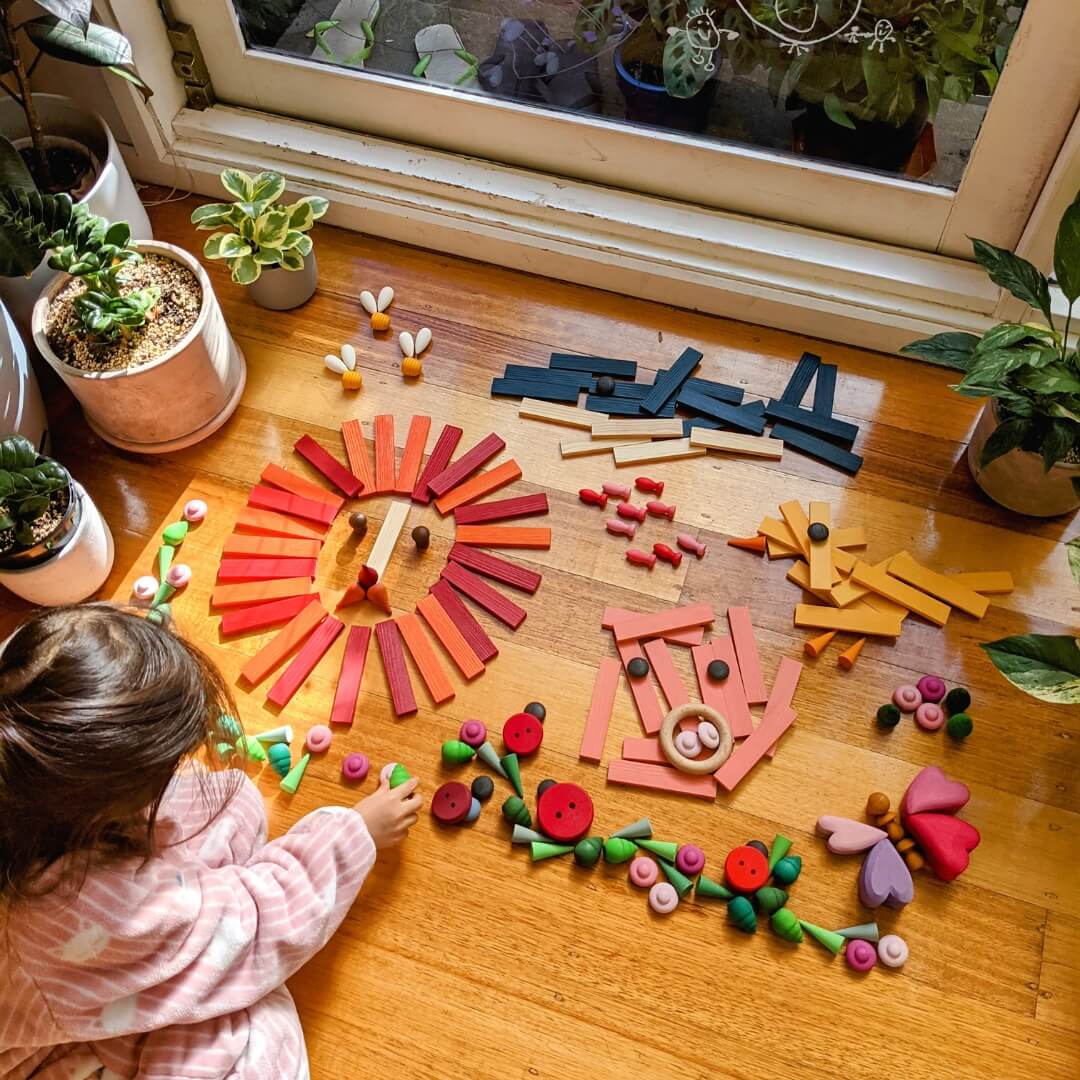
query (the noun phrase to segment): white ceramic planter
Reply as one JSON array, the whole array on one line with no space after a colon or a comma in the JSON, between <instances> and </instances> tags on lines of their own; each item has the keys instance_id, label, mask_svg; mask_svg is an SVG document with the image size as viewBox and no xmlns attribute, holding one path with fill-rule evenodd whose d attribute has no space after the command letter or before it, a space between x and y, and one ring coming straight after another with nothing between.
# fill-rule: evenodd
<instances>
[{"instance_id":1,"label":"white ceramic planter","mask_svg":"<svg viewBox=\"0 0 1080 1080\"><path fill-rule=\"evenodd\" d=\"M131 369L94 373L71 366L56 357L45 336L45 326L49 303L67 279L62 277L49 284L32 311L33 343L80 402L91 427L101 438L122 449L138 453L163 453L181 449L208 437L225 423L238 405L246 380L246 363L230 334L208 276L195 258L176 246L150 240L137 245L139 252L165 255L183 264L196 276L202 291L202 307L195 325L175 347L155 360Z\"/></svg>"},{"instance_id":2,"label":"white ceramic planter","mask_svg":"<svg viewBox=\"0 0 1080 1080\"><path fill-rule=\"evenodd\" d=\"M35 375L29 361L23 341L4 307L0 303L0 435L19 434L27 438L39 452L45 452L48 434L47 420Z\"/></svg>"},{"instance_id":3,"label":"white ceramic planter","mask_svg":"<svg viewBox=\"0 0 1080 1080\"><path fill-rule=\"evenodd\" d=\"M307 302L315 292L318 282L318 271L315 253L313 250L305 261L303 269L298 271L283 270L279 267L264 267L258 279L246 288L252 300L258 305L267 309L280 311L293 309Z\"/></svg>"},{"instance_id":4,"label":"white ceramic planter","mask_svg":"<svg viewBox=\"0 0 1080 1080\"><path fill-rule=\"evenodd\" d=\"M111 131L100 116L82 109L71 99L57 95L35 94L34 99L46 135L69 139L86 147L102 165L97 179L81 202L94 212L111 221L128 221L135 239L153 239L151 225ZM57 274L43 261L29 278L0 278L0 295L17 326L28 341L32 308L44 288ZM5 95L0 101L0 133L14 142L29 135L24 115L18 104Z\"/></svg>"},{"instance_id":5,"label":"white ceramic planter","mask_svg":"<svg viewBox=\"0 0 1080 1080\"><path fill-rule=\"evenodd\" d=\"M45 606L55 606L79 602L94 594L105 582L112 568L114 557L114 542L107 524L92 500L81 486L75 482L74 489L81 502L81 516L74 535L55 555L39 565L17 570L0 570L0 584L30 603Z\"/></svg>"},{"instance_id":6,"label":"white ceramic planter","mask_svg":"<svg viewBox=\"0 0 1080 1080\"><path fill-rule=\"evenodd\" d=\"M977 484L989 497L1007 509L1027 516L1048 517L1070 513L1080 508L1080 498L1073 486L1073 479L1080 479L1080 465L1055 464L1048 472L1044 471L1042 458L1033 452L1016 449L996 459L984 467L978 464L982 449L998 424L995 404L989 401L983 408L967 449L967 463Z\"/></svg>"}]
</instances>

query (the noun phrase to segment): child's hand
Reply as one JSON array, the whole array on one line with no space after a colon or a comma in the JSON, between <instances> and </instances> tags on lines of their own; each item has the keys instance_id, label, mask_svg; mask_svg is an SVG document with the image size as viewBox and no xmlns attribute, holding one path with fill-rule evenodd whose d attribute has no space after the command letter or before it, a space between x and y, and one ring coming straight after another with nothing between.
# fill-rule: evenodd
<instances>
[{"instance_id":1,"label":"child's hand","mask_svg":"<svg viewBox=\"0 0 1080 1080\"><path fill-rule=\"evenodd\" d=\"M420 796L415 794L419 781L415 776L393 790L387 785L382 785L372 794L360 802L356 808L364 819L370 834L377 849L394 846L400 843L417 820L417 815L422 803Z\"/></svg>"}]
</instances>

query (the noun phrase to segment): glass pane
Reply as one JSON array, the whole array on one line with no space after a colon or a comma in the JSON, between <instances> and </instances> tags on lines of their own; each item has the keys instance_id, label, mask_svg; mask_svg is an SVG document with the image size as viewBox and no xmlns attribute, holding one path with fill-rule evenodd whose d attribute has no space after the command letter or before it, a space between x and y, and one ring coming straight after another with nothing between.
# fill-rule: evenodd
<instances>
[{"instance_id":1,"label":"glass pane","mask_svg":"<svg viewBox=\"0 0 1080 1080\"><path fill-rule=\"evenodd\" d=\"M470 94L513 100L540 108L592 114L614 123L629 123L891 173L951 188L958 187L1026 0L586 0L581 4L566 0L232 0L249 45L393 78L434 82Z\"/></svg>"}]
</instances>

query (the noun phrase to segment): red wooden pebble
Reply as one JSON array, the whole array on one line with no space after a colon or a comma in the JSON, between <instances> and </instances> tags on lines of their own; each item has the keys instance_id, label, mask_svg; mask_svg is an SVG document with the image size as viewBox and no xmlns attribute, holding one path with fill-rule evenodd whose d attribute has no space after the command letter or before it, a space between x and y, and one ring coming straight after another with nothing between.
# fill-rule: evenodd
<instances>
[{"instance_id":1,"label":"red wooden pebble","mask_svg":"<svg viewBox=\"0 0 1080 1080\"><path fill-rule=\"evenodd\" d=\"M669 546L662 543L656 543L653 547L653 552L656 556L672 565L673 567L678 568L682 560L682 554L673 550Z\"/></svg>"},{"instance_id":2,"label":"red wooden pebble","mask_svg":"<svg viewBox=\"0 0 1080 1080\"><path fill-rule=\"evenodd\" d=\"M616 518L606 521L605 526L608 532L617 535L623 535L631 538L635 535L637 527L635 523L621 520Z\"/></svg>"},{"instance_id":3,"label":"red wooden pebble","mask_svg":"<svg viewBox=\"0 0 1080 1080\"><path fill-rule=\"evenodd\" d=\"M678 534L676 538L678 546L685 551L689 553L694 554L697 559L701 559L706 553L708 546L700 542L691 535L685 534Z\"/></svg>"},{"instance_id":4,"label":"red wooden pebble","mask_svg":"<svg viewBox=\"0 0 1080 1080\"><path fill-rule=\"evenodd\" d=\"M601 508L605 508L607 504L609 496L605 493L599 493L591 489L585 488L579 490L579 499L586 504L597 506Z\"/></svg>"},{"instance_id":5,"label":"red wooden pebble","mask_svg":"<svg viewBox=\"0 0 1080 1080\"><path fill-rule=\"evenodd\" d=\"M646 509L649 514L653 516L666 518L673 521L677 508L673 505L668 505L658 500L651 500L646 503Z\"/></svg>"},{"instance_id":6,"label":"red wooden pebble","mask_svg":"<svg viewBox=\"0 0 1080 1080\"><path fill-rule=\"evenodd\" d=\"M472 797L468 787L459 782L447 782L436 791L432 799L431 810L434 817L443 824L456 824L461 822L467 815L471 806Z\"/></svg>"},{"instance_id":7,"label":"red wooden pebble","mask_svg":"<svg viewBox=\"0 0 1080 1080\"><path fill-rule=\"evenodd\" d=\"M654 494L661 497L664 489L664 482L660 481L656 481L647 477L637 477L635 480L635 485L638 490L642 492Z\"/></svg>"},{"instance_id":8,"label":"red wooden pebble","mask_svg":"<svg viewBox=\"0 0 1080 1080\"><path fill-rule=\"evenodd\" d=\"M634 565L643 566L652 569L655 565L657 557L655 554L645 552L638 549L627 549L626 554L626 559Z\"/></svg>"},{"instance_id":9,"label":"red wooden pebble","mask_svg":"<svg viewBox=\"0 0 1080 1080\"><path fill-rule=\"evenodd\" d=\"M766 884L769 877L768 860L758 849L747 846L740 846L732 850L727 857L724 868L725 880L730 888L740 893L753 893Z\"/></svg>"},{"instance_id":10,"label":"red wooden pebble","mask_svg":"<svg viewBox=\"0 0 1080 1080\"><path fill-rule=\"evenodd\" d=\"M622 502L617 506L616 511L619 517L632 520L639 523L644 522L646 515L646 509L636 506L628 502Z\"/></svg>"},{"instance_id":11,"label":"red wooden pebble","mask_svg":"<svg viewBox=\"0 0 1080 1080\"><path fill-rule=\"evenodd\" d=\"M508 718L502 732L504 743L508 753L514 753L521 757L535 753L543 742L544 726L537 718L528 713L517 713Z\"/></svg>"},{"instance_id":12,"label":"red wooden pebble","mask_svg":"<svg viewBox=\"0 0 1080 1080\"><path fill-rule=\"evenodd\" d=\"M628 486L617 482L609 481L602 484L602 490L610 496L622 500L626 500L630 498L632 494L632 489Z\"/></svg>"},{"instance_id":13,"label":"red wooden pebble","mask_svg":"<svg viewBox=\"0 0 1080 1080\"><path fill-rule=\"evenodd\" d=\"M588 793L573 783L557 783L546 790L537 802L537 818L540 831L558 843L575 843L588 833L594 819L594 805Z\"/></svg>"}]
</instances>

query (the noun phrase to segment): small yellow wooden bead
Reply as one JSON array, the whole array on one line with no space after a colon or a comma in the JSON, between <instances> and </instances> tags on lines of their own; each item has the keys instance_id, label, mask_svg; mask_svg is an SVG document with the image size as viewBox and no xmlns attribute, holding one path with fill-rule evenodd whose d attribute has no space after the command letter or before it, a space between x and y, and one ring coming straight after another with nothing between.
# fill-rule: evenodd
<instances>
[{"instance_id":1,"label":"small yellow wooden bead","mask_svg":"<svg viewBox=\"0 0 1080 1080\"><path fill-rule=\"evenodd\" d=\"M415 357L404 357L401 364L401 369L403 376L411 378L419 376L422 372L422 362Z\"/></svg>"},{"instance_id":2,"label":"small yellow wooden bead","mask_svg":"<svg viewBox=\"0 0 1080 1080\"><path fill-rule=\"evenodd\" d=\"M350 370L343 373L341 377L343 388L347 390L358 390L361 388L363 379L360 372L354 370Z\"/></svg>"},{"instance_id":3,"label":"small yellow wooden bead","mask_svg":"<svg viewBox=\"0 0 1080 1080\"><path fill-rule=\"evenodd\" d=\"M390 328L391 322L390 316L385 312L376 312L371 315L370 320L372 331L384 331Z\"/></svg>"}]
</instances>

